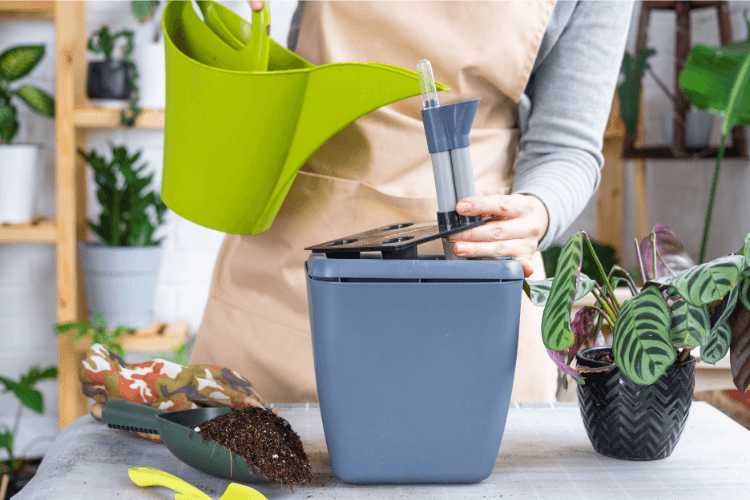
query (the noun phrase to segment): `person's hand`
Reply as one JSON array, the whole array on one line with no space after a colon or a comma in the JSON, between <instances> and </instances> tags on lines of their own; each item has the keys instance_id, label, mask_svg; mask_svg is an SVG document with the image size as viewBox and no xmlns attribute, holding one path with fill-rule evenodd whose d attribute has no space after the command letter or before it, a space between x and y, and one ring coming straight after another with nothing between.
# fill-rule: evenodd
<instances>
[{"instance_id":1,"label":"person's hand","mask_svg":"<svg viewBox=\"0 0 750 500\"><path fill-rule=\"evenodd\" d=\"M253 11L258 11L262 10L264 2L263 0L248 0L248 3L250 7Z\"/></svg>"},{"instance_id":2,"label":"person's hand","mask_svg":"<svg viewBox=\"0 0 750 500\"><path fill-rule=\"evenodd\" d=\"M513 257L520 262L527 278L533 273L532 256L536 250L538 243L546 233L549 221L546 208L542 201L531 195L513 194L509 195L477 196L469 197L459 201L456 207L458 214L468 216L492 216L492 220L481 226L449 236L454 254L460 257L495 257L508 256Z\"/></svg>"}]
</instances>

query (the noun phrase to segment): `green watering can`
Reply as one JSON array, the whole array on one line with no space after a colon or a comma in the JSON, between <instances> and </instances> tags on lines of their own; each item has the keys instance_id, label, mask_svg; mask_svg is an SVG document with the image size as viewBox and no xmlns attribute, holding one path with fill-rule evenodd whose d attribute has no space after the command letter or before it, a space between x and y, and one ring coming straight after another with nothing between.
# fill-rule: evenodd
<instances>
[{"instance_id":1,"label":"green watering can","mask_svg":"<svg viewBox=\"0 0 750 500\"><path fill-rule=\"evenodd\" d=\"M162 198L173 211L198 224L227 233L252 234L269 229L300 168L311 154L333 135L358 118L379 107L420 93L417 72L377 63L343 63L315 66L270 39L265 28L269 19L267 4L262 12L254 12L252 25L216 2L197 2L205 19L200 19L189 1L171 1L165 8L163 22L166 44L166 114ZM438 90L449 90L444 85L437 84Z\"/></svg>"}]
</instances>

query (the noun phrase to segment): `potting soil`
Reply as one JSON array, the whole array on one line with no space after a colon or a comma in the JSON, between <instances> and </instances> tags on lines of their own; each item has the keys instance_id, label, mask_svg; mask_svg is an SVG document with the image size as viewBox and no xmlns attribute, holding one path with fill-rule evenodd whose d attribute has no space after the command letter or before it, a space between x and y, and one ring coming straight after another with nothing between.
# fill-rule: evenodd
<instances>
[{"instance_id":1,"label":"potting soil","mask_svg":"<svg viewBox=\"0 0 750 500\"><path fill-rule=\"evenodd\" d=\"M256 407L248 407L240 409L234 409L230 412L207 421L200 425L198 430L204 442L213 440L245 459L249 467L256 466L270 481L285 484L301 484L312 481L310 464L298 434L293 430L288 422L267 409Z\"/></svg>"},{"instance_id":2,"label":"potting soil","mask_svg":"<svg viewBox=\"0 0 750 500\"><path fill-rule=\"evenodd\" d=\"M588 357L593 360L605 363L613 363L615 362L613 354L610 349L610 351L591 353Z\"/></svg>"}]
</instances>

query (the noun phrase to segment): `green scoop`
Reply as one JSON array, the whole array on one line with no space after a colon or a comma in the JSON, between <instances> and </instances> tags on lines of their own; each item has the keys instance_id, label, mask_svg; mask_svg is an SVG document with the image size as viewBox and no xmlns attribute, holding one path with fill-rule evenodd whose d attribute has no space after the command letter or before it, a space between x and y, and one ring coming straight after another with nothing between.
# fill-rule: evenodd
<instances>
[{"instance_id":1,"label":"green scoop","mask_svg":"<svg viewBox=\"0 0 750 500\"><path fill-rule=\"evenodd\" d=\"M267 35L265 27L269 23L268 9L253 13L252 25L221 5L208 1L198 3L205 20L200 19L191 2L170 1L165 9L162 22L166 41L166 115L162 196L166 204L179 215L204 226L225 232L243 234L260 232L269 228L300 168L311 154L333 135L358 118L379 107L420 93L417 72L380 63L340 63L315 66L275 42ZM449 90L444 85L436 83L438 90Z\"/></svg>"}]
</instances>

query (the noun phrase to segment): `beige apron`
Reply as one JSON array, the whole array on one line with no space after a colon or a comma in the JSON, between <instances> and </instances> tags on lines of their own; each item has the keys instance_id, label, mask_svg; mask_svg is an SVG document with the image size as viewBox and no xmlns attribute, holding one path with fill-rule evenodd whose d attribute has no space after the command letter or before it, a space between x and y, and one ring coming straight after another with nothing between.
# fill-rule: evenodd
<instances>
[{"instance_id":1,"label":"beige apron","mask_svg":"<svg viewBox=\"0 0 750 500\"><path fill-rule=\"evenodd\" d=\"M267 402L317 402L303 262L308 258L307 246L396 222L435 220L437 209L435 185L421 118L421 98L413 97L373 111L342 130L314 153L298 175L271 229L256 235L227 235L216 261L209 298L191 362L223 365L239 371L250 380ZM510 192L518 133L513 127L515 106L528 79L555 1L537 2L316 2L305 3L297 52L315 65L336 62L382 62L414 70L419 59L430 59L436 79L452 89L439 95L442 104L478 97L481 101L470 137L472 157L478 195ZM540 334L541 312L524 297L513 400L554 401L556 369L544 350ZM544 277L540 259L537 254L535 266Z\"/></svg>"}]
</instances>

